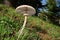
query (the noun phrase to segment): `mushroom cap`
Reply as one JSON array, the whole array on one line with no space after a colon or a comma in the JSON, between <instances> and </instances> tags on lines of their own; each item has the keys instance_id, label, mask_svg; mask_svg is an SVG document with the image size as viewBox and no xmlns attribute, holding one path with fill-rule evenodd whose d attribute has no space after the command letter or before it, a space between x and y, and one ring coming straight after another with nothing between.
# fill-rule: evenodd
<instances>
[{"instance_id":1,"label":"mushroom cap","mask_svg":"<svg viewBox=\"0 0 60 40\"><path fill-rule=\"evenodd\" d=\"M32 6L26 5L20 5L22 6L18 6L16 9L17 12L22 14L25 15L32 15L36 13L36 11Z\"/></svg>"}]
</instances>

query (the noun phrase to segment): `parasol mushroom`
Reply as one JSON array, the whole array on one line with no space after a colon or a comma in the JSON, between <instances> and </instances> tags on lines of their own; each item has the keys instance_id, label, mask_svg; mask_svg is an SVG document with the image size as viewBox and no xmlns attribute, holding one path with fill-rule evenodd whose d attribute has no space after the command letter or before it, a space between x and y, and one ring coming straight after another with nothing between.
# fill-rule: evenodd
<instances>
[{"instance_id":1,"label":"parasol mushroom","mask_svg":"<svg viewBox=\"0 0 60 40\"><path fill-rule=\"evenodd\" d=\"M20 30L19 31L18 39L16 40L18 40L23 31L23 30L25 27L27 20L27 16L33 15L37 12L35 10L32 6L26 5L20 5L22 6L18 6L16 9L16 12L23 14L25 17L22 29Z\"/></svg>"}]
</instances>

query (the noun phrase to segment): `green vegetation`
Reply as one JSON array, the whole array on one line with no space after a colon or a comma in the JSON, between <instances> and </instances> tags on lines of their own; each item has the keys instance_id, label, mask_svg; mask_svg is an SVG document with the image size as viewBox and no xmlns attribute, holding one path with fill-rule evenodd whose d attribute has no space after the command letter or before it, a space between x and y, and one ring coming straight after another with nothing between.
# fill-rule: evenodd
<instances>
[{"instance_id":1,"label":"green vegetation","mask_svg":"<svg viewBox=\"0 0 60 40\"><path fill-rule=\"evenodd\" d=\"M60 40L60 26L57 26L53 24L48 22L49 21L44 21L44 20L34 16L30 16L29 18L28 16L28 19L26 27L24 30L24 33L23 31L21 38L20 36L20 40ZM20 30L23 24L24 18L24 16L23 15L16 13L15 9L14 9L10 7L5 6L0 4L0 40L16 40L17 39L19 28Z\"/></svg>"}]
</instances>

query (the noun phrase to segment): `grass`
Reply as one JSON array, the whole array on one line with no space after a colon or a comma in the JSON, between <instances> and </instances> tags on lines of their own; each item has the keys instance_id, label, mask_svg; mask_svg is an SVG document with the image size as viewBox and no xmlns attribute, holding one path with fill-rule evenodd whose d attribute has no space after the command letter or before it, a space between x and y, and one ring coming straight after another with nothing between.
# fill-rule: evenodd
<instances>
[{"instance_id":1,"label":"grass","mask_svg":"<svg viewBox=\"0 0 60 40\"><path fill-rule=\"evenodd\" d=\"M53 24L43 20L37 17L33 16L29 16L27 22L26 27L23 32L21 38L20 36L20 40L60 40L60 26L57 26ZM0 4L0 40L16 40L17 39L19 28L20 30L23 24L24 18L24 16L23 15L16 13L15 9L10 7L5 6Z\"/></svg>"}]
</instances>

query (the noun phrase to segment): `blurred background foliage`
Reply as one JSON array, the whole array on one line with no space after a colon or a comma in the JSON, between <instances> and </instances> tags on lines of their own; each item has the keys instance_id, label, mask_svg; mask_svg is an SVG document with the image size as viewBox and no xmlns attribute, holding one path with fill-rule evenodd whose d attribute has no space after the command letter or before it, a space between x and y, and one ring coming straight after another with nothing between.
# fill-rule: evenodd
<instances>
[{"instance_id":1,"label":"blurred background foliage","mask_svg":"<svg viewBox=\"0 0 60 40\"><path fill-rule=\"evenodd\" d=\"M26 26L26 28L24 29L24 33L23 31L21 38L20 36L20 40L60 40L60 7L55 6L57 5L55 1L56 0L51 1L53 0L47 0L46 5L42 6L40 7L42 7L38 15L39 16L36 16L32 15L34 16L29 16L28 19ZM1 2L0 7L0 40L16 40L17 39L19 28L20 30L22 26L24 21L24 16L18 13L16 13L15 9L16 8L11 6L14 5L16 6L16 4L10 4L10 2L7 0L3 0L6 1L9 3L9 4L5 4L2 0L0 0L0 4ZM16 1L15 0L15 2L16 2ZM33 5L34 5L34 4L33 3Z\"/></svg>"}]
</instances>

